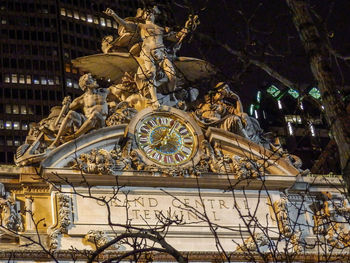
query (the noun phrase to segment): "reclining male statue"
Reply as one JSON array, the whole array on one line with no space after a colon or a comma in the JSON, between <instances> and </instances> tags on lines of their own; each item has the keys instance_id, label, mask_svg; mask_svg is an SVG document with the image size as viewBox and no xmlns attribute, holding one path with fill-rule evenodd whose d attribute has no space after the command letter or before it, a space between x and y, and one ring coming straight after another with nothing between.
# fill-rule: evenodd
<instances>
[{"instance_id":1,"label":"reclining male statue","mask_svg":"<svg viewBox=\"0 0 350 263\"><path fill-rule=\"evenodd\" d=\"M63 120L55 139L49 148L54 148L60 145L62 143L76 138L92 129L100 128L105 126L105 120L108 114L108 106L106 98L109 92L109 89L100 88L95 79L89 73L82 76L79 80L79 85L85 93L72 101L72 102L69 106L69 111ZM64 136L68 131L73 131L73 134L68 136ZM80 109L83 113L76 112Z\"/></svg>"}]
</instances>

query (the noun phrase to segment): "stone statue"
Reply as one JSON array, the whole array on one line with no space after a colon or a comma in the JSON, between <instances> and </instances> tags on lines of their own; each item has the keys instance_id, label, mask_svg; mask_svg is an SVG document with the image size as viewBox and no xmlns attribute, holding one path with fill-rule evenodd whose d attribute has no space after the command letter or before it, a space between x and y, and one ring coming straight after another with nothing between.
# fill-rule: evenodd
<instances>
[{"instance_id":1,"label":"stone statue","mask_svg":"<svg viewBox=\"0 0 350 263\"><path fill-rule=\"evenodd\" d=\"M136 109L134 110L139 111L151 105L151 100L147 99L145 94L139 92L137 88L136 84L133 78L130 73L126 72L122 78L122 83L113 85L108 88L109 92L107 99L110 108L121 108L121 102L124 108L125 103L131 108Z\"/></svg>"},{"instance_id":2,"label":"stone statue","mask_svg":"<svg viewBox=\"0 0 350 263\"><path fill-rule=\"evenodd\" d=\"M108 89L100 88L95 79L89 74L84 74L79 81L79 85L85 93L74 100L69 106L69 110L70 110L63 120L57 135L50 147L51 149L59 145L62 141L64 142L76 138L92 129L106 126L105 125L105 120L108 113L108 108L107 101ZM68 132L73 130L75 132L71 135L62 137ZM81 110L83 114L76 111Z\"/></svg>"},{"instance_id":3,"label":"stone statue","mask_svg":"<svg viewBox=\"0 0 350 263\"><path fill-rule=\"evenodd\" d=\"M263 136L263 132L257 120L249 116L243 110L241 101L238 95L232 91L226 83L220 82L215 87L213 92L205 95L204 99L205 101L198 106L194 115L203 127L215 126L242 136L256 143L265 145L269 145L268 141ZM235 106L231 101L236 101Z\"/></svg>"},{"instance_id":4,"label":"stone statue","mask_svg":"<svg viewBox=\"0 0 350 263\"><path fill-rule=\"evenodd\" d=\"M22 219L16 208L16 203L14 199L10 194L11 193L6 192L4 186L1 182L0 184L0 212L1 226L8 230L17 232L18 231L23 231Z\"/></svg>"},{"instance_id":5,"label":"stone statue","mask_svg":"<svg viewBox=\"0 0 350 263\"><path fill-rule=\"evenodd\" d=\"M160 14L159 8L155 7L147 9L139 9L136 18L138 18L138 23L127 21L121 18L111 9L107 8L105 14L113 17L116 22L125 29L126 32L132 32L135 34L139 34L142 41L141 48L139 56L142 62L137 71L136 78L139 90L142 92L148 91L152 100L155 105L159 105L157 94L157 88L161 86L163 83L167 83L167 92L173 92L177 89L176 76L176 72L172 61L164 44L164 39L180 43L189 31L191 26L195 24L188 21L185 27L177 33L172 31L167 27L163 28L155 23L156 15Z\"/></svg>"}]
</instances>

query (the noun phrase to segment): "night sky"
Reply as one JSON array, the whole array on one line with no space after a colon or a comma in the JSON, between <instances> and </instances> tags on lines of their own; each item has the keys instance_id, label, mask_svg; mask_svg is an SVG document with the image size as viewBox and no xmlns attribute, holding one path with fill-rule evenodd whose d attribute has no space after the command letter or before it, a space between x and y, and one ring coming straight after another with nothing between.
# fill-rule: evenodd
<instances>
[{"instance_id":1,"label":"night sky","mask_svg":"<svg viewBox=\"0 0 350 263\"><path fill-rule=\"evenodd\" d=\"M199 34L205 34L213 39L229 45L233 49L246 52L252 57L263 61L294 82L305 85L316 85L306 56L299 37L293 24L290 12L285 2L280 0L259 1L255 0L247 1L238 0L194 1L179 0L173 2L176 25L183 25L189 13L194 13L199 15L201 23L191 39L190 43L184 44L180 54L184 56L190 56L205 59L217 66L224 75L225 80L232 83L234 90L238 91L245 105L249 104L254 98L258 89L271 83L280 84L253 65L243 70L243 64L223 49L200 38ZM346 0L339 0L333 1L309 1L316 15L314 19L318 23L320 32L334 49L343 55L350 55L350 2ZM341 60L332 58L332 63L336 79L340 86L349 84L349 66Z\"/></svg>"}]
</instances>

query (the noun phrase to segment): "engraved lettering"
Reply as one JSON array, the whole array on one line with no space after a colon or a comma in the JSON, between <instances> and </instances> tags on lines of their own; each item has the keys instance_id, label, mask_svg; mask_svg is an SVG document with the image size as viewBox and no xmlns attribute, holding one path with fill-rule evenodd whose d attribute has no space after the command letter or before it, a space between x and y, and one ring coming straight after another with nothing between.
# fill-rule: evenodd
<instances>
[{"instance_id":1,"label":"engraved lettering","mask_svg":"<svg viewBox=\"0 0 350 263\"><path fill-rule=\"evenodd\" d=\"M208 200L211 204L211 208L214 209L214 207L213 202L216 200L212 199L208 199Z\"/></svg>"},{"instance_id":2,"label":"engraved lettering","mask_svg":"<svg viewBox=\"0 0 350 263\"><path fill-rule=\"evenodd\" d=\"M228 209L230 208L225 205L225 201L223 200L219 200L220 209L222 209L222 207L223 207L227 209Z\"/></svg>"},{"instance_id":3,"label":"engraved lettering","mask_svg":"<svg viewBox=\"0 0 350 263\"><path fill-rule=\"evenodd\" d=\"M202 207L200 208L204 208L204 204L200 201L202 200L199 200L195 199L195 208Z\"/></svg>"},{"instance_id":4,"label":"engraved lettering","mask_svg":"<svg viewBox=\"0 0 350 263\"><path fill-rule=\"evenodd\" d=\"M149 207L154 207L158 206L158 202L157 199L153 198L150 197L149 199L148 197Z\"/></svg>"},{"instance_id":5,"label":"engraved lettering","mask_svg":"<svg viewBox=\"0 0 350 263\"><path fill-rule=\"evenodd\" d=\"M136 204L142 205L140 206L144 207L144 198L142 197L138 197L138 198L134 200L134 204L136 208L138 205Z\"/></svg>"},{"instance_id":6,"label":"engraved lettering","mask_svg":"<svg viewBox=\"0 0 350 263\"><path fill-rule=\"evenodd\" d=\"M139 219L139 214L140 210L136 209L132 210L131 210L135 215L135 219Z\"/></svg>"},{"instance_id":7,"label":"engraved lettering","mask_svg":"<svg viewBox=\"0 0 350 263\"><path fill-rule=\"evenodd\" d=\"M151 219L150 214L150 210L144 210L144 218L147 219Z\"/></svg>"},{"instance_id":8,"label":"engraved lettering","mask_svg":"<svg viewBox=\"0 0 350 263\"><path fill-rule=\"evenodd\" d=\"M221 220L216 217L216 212L215 211L211 211L213 212L214 220L215 221L219 221Z\"/></svg>"}]
</instances>

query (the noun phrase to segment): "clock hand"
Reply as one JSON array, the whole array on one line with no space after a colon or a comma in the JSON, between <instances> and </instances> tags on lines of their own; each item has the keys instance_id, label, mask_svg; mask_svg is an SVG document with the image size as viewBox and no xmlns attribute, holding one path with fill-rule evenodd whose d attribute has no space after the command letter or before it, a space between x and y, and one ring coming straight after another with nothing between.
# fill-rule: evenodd
<instances>
[{"instance_id":1,"label":"clock hand","mask_svg":"<svg viewBox=\"0 0 350 263\"><path fill-rule=\"evenodd\" d=\"M178 123L178 121L176 120L171 127L171 128L167 136L169 136L170 137L174 131L176 126Z\"/></svg>"},{"instance_id":2,"label":"clock hand","mask_svg":"<svg viewBox=\"0 0 350 263\"><path fill-rule=\"evenodd\" d=\"M149 145L150 147L154 147L157 146L162 142L163 138L160 139L154 142Z\"/></svg>"}]
</instances>

